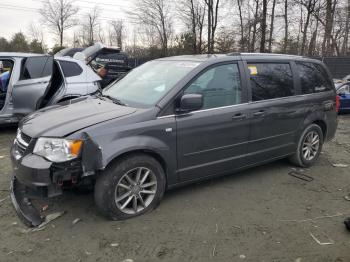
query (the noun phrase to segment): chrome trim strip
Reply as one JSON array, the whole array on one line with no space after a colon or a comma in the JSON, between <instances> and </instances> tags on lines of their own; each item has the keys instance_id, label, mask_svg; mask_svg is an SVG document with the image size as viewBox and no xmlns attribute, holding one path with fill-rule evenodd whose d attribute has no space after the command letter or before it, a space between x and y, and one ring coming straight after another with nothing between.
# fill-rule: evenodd
<instances>
[{"instance_id":1,"label":"chrome trim strip","mask_svg":"<svg viewBox=\"0 0 350 262\"><path fill-rule=\"evenodd\" d=\"M29 145L29 143L25 142L20 135L16 137L17 142L23 146L28 147Z\"/></svg>"},{"instance_id":2,"label":"chrome trim strip","mask_svg":"<svg viewBox=\"0 0 350 262\"><path fill-rule=\"evenodd\" d=\"M161 119L174 117L177 115L173 114L171 115L169 115L157 117L157 119Z\"/></svg>"},{"instance_id":3,"label":"chrome trim strip","mask_svg":"<svg viewBox=\"0 0 350 262\"><path fill-rule=\"evenodd\" d=\"M194 111L188 113L176 115L175 114L158 117L157 118L157 119L166 118L170 117L179 116L201 112L205 112L219 109L223 109L228 108L245 105L250 104L255 104L260 103L277 101L282 100L286 100L286 99L302 97L313 96L323 95L325 93L332 92L332 90L328 90L330 91L315 93L307 94L295 95L284 97L270 99L266 99L257 101L249 101L249 102L232 105L220 107L213 108L200 110Z\"/></svg>"}]
</instances>

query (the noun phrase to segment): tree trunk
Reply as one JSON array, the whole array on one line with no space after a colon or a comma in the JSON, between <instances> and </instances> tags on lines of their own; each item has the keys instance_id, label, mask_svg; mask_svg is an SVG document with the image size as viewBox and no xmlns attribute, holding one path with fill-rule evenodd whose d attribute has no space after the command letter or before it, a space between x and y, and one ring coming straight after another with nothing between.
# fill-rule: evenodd
<instances>
[{"instance_id":1,"label":"tree trunk","mask_svg":"<svg viewBox=\"0 0 350 262\"><path fill-rule=\"evenodd\" d=\"M326 0L326 20L325 25L324 38L322 44L322 54L323 56L327 56L330 55L331 36L332 30L332 0Z\"/></svg>"},{"instance_id":2,"label":"tree trunk","mask_svg":"<svg viewBox=\"0 0 350 262\"><path fill-rule=\"evenodd\" d=\"M207 0L209 1L205 1L207 2L208 12L208 18L207 16L208 24L208 47L207 49L209 55L211 51L211 27L212 27L211 23L212 19L211 20L212 8L212 1L214 0Z\"/></svg>"},{"instance_id":3,"label":"tree trunk","mask_svg":"<svg viewBox=\"0 0 350 262\"><path fill-rule=\"evenodd\" d=\"M285 53L287 52L288 38L288 0L285 0L284 11L284 24L285 22L284 41L283 52Z\"/></svg>"},{"instance_id":4,"label":"tree trunk","mask_svg":"<svg viewBox=\"0 0 350 262\"><path fill-rule=\"evenodd\" d=\"M301 51L301 55L304 55L305 50L306 46L307 30L309 25L310 19L312 8L312 0L309 0L307 6L307 15L306 20L304 24L302 40Z\"/></svg>"},{"instance_id":5,"label":"tree trunk","mask_svg":"<svg viewBox=\"0 0 350 262\"><path fill-rule=\"evenodd\" d=\"M343 44L342 43L342 48L341 53L344 55L346 55L348 50L348 42L349 32L350 14L350 0L348 0L347 3L347 12L345 28Z\"/></svg>"},{"instance_id":6,"label":"tree trunk","mask_svg":"<svg viewBox=\"0 0 350 262\"><path fill-rule=\"evenodd\" d=\"M257 29L258 18L259 4L259 0L255 0L256 5L254 18L253 29L252 36L252 40L251 45L250 52L254 52L255 50L256 33Z\"/></svg>"},{"instance_id":7,"label":"tree trunk","mask_svg":"<svg viewBox=\"0 0 350 262\"><path fill-rule=\"evenodd\" d=\"M267 9L267 0L263 0L263 11L261 25L261 37L260 48L260 52L263 53L265 52L266 32L266 27Z\"/></svg>"},{"instance_id":8,"label":"tree trunk","mask_svg":"<svg viewBox=\"0 0 350 262\"><path fill-rule=\"evenodd\" d=\"M269 36L269 47L268 49L271 54L272 51L273 33L274 19L275 15L273 14L275 14L275 10L276 0L273 0L272 10L271 17L270 33Z\"/></svg>"},{"instance_id":9,"label":"tree trunk","mask_svg":"<svg viewBox=\"0 0 350 262\"><path fill-rule=\"evenodd\" d=\"M197 52L197 34L196 17L194 4L194 0L190 0L191 8L191 13L192 31L192 43L193 53L196 54Z\"/></svg>"},{"instance_id":10,"label":"tree trunk","mask_svg":"<svg viewBox=\"0 0 350 262\"><path fill-rule=\"evenodd\" d=\"M242 9L241 5L242 1L241 3L242 0L237 0L239 10L240 24L241 38L240 43L241 51L244 52L244 29L242 13Z\"/></svg>"}]
</instances>

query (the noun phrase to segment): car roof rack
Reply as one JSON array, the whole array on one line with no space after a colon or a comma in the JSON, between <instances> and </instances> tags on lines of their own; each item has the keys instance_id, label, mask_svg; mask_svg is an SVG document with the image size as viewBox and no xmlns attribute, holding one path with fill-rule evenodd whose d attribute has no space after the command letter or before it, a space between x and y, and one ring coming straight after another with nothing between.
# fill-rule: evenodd
<instances>
[{"instance_id":1,"label":"car roof rack","mask_svg":"<svg viewBox=\"0 0 350 262\"><path fill-rule=\"evenodd\" d=\"M228 53L227 56L239 56L242 54L239 52L230 52L232 53Z\"/></svg>"}]
</instances>

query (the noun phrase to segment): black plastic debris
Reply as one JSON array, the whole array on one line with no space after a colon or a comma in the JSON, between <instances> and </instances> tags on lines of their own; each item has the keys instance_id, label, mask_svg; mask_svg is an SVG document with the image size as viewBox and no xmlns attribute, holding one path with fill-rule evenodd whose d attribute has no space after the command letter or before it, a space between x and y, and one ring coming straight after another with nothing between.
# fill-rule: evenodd
<instances>
[{"instance_id":1,"label":"black plastic debris","mask_svg":"<svg viewBox=\"0 0 350 262\"><path fill-rule=\"evenodd\" d=\"M298 171L292 171L288 173L290 175L294 177L305 181L310 182L314 180L314 178Z\"/></svg>"},{"instance_id":2,"label":"black plastic debris","mask_svg":"<svg viewBox=\"0 0 350 262\"><path fill-rule=\"evenodd\" d=\"M344 222L345 225L348 231L350 231L350 217L349 217L345 219Z\"/></svg>"}]
</instances>

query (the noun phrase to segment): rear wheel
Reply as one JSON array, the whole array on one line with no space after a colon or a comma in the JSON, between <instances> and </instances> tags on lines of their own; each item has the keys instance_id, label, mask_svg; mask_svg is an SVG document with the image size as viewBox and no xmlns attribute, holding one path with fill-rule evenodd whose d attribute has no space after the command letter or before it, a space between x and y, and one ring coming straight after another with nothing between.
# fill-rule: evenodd
<instances>
[{"instance_id":1,"label":"rear wheel","mask_svg":"<svg viewBox=\"0 0 350 262\"><path fill-rule=\"evenodd\" d=\"M159 163L154 158L147 155L134 155L125 158L112 164L97 180L95 186L95 201L98 208L103 215L113 220L121 220L137 216L147 212L155 208L159 203L165 191L165 177L163 169Z\"/></svg>"},{"instance_id":2,"label":"rear wheel","mask_svg":"<svg viewBox=\"0 0 350 262\"><path fill-rule=\"evenodd\" d=\"M312 124L306 128L301 135L299 140L297 149L294 155L290 157L290 161L294 164L301 167L308 167L314 164L317 160L319 156L322 149L323 141L323 134L322 129L317 124Z\"/></svg>"}]
</instances>

